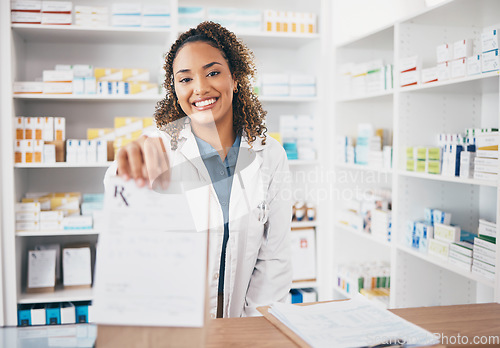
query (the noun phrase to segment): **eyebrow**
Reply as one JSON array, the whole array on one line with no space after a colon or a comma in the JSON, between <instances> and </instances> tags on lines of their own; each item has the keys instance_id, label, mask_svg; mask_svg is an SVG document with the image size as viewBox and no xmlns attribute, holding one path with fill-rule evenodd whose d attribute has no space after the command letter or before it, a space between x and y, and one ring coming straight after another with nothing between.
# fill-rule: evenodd
<instances>
[{"instance_id":1,"label":"eyebrow","mask_svg":"<svg viewBox=\"0 0 500 348\"><path fill-rule=\"evenodd\" d=\"M203 66L203 69L207 69L215 65L223 65L220 63L215 61L210 63L209 63ZM188 72L191 70L189 69L182 69L178 71L177 70L176 74Z\"/></svg>"}]
</instances>

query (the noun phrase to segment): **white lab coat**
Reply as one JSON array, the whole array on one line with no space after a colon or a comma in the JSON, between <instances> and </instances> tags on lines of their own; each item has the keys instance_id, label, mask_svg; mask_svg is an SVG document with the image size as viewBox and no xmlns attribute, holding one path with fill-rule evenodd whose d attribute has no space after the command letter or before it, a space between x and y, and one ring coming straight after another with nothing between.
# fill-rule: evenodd
<instances>
[{"instance_id":1,"label":"white lab coat","mask_svg":"<svg viewBox=\"0 0 500 348\"><path fill-rule=\"evenodd\" d=\"M230 197L229 218L229 238L226 249L223 317L255 316L260 314L255 308L278 301L284 301L290 289L292 278L290 240L290 231L292 208L289 169L285 152L281 145L273 138L267 136L266 145L262 145L258 139L250 146L244 134L241 141ZM159 132L164 142L170 161L172 182L183 180L209 186L210 196L209 204L210 226L208 278L209 282L209 309L211 317L215 318L217 310L218 281L224 224L222 211L209 174L200 155L197 144L188 123L179 136L178 149L173 152L170 148L170 136L164 132ZM116 173L116 167L109 169L106 176Z\"/></svg>"}]
</instances>

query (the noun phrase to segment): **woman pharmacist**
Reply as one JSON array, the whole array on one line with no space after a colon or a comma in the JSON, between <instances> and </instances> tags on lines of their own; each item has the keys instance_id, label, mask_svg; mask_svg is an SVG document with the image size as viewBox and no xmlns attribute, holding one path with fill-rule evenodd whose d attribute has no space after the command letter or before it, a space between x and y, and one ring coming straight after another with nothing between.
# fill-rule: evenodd
<instances>
[{"instance_id":1,"label":"woman pharmacist","mask_svg":"<svg viewBox=\"0 0 500 348\"><path fill-rule=\"evenodd\" d=\"M253 54L230 31L213 22L205 22L182 34L172 46L165 61L166 79L164 85L167 91L166 98L157 104L155 118L160 135L156 137L144 137L120 149L117 155L118 174L125 180L134 179L138 186L168 185L170 179L174 184L176 168L180 170L182 180L193 180L210 185L211 199L210 209L218 212L219 228L210 232L215 238L210 243L211 262L209 266L210 312L212 317L235 317L259 315L255 307L285 300L290 288L292 272L289 239L291 216L288 164L284 150L277 141L265 135L264 118L266 114L254 93L249 79L255 76Z\"/></svg>"}]
</instances>

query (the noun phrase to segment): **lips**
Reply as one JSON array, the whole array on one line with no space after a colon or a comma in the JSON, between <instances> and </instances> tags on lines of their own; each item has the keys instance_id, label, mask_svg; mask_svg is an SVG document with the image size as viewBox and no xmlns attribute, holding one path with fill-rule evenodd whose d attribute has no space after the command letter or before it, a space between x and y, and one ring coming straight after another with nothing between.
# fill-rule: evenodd
<instances>
[{"instance_id":1,"label":"lips","mask_svg":"<svg viewBox=\"0 0 500 348\"><path fill-rule=\"evenodd\" d=\"M212 98L207 98L200 100L198 100L192 103L193 106L200 111L212 108L218 100L218 98L214 97L210 97Z\"/></svg>"}]
</instances>

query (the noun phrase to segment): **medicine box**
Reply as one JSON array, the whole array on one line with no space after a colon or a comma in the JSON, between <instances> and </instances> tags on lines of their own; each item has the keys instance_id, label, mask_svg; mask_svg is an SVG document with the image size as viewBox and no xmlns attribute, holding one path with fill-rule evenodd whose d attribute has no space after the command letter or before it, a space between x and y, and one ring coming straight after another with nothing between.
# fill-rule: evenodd
<instances>
[{"instance_id":1,"label":"medicine box","mask_svg":"<svg viewBox=\"0 0 500 348\"><path fill-rule=\"evenodd\" d=\"M76 323L76 315L75 306L70 302L64 302L63 304L62 302L60 306L61 324L72 324Z\"/></svg>"},{"instance_id":2,"label":"medicine box","mask_svg":"<svg viewBox=\"0 0 500 348\"><path fill-rule=\"evenodd\" d=\"M449 62L442 62L437 65L437 71L438 81L442 81L449 80L451 76L451 66Z\"/></svg>"},{"instance_id":3,"label":"medicine box","mask_svg":"<svg viewBox=\"0 0 500 348\"><path fill-rule=\"evenodd\" d=\"M450 45L446 44L443 44L436 47L436 49L437 63L441 63L449 61L452 59L452 51Z\"/></svg>"},{"instance_id":4,"label":"medicine box","mask_svg":"<svg viewBox=\"0 0 500 348\"><path fill-rule=\"evenodd\" d=\"M467 75L476 75L482 73L481 55L474 55L472 56L467 58Z\"/></svg>"},{"instance_id":5,"label":"medicine box","mask_svg":"<svg viewBox=\"0 0 500 348\"><path fill-rule=\"evenodd\" d=\"M472 44L471 40L467 39L463 39L465 40L461 40L454 42L453 47L453 59L467 58L468 57L472 54Z\"/></svg>"},{"instance_id":6,"label":"medicine box","mask_svg":"<svg viewBox=\"0 0 500 348\"><path fill-rule=\"evenodd\" d=\"M32 305L30 313L31 315L31 325L35 326L36 325L45 325L46 323L46 305L44 304L34 304L36 305Z\"/></svg>"},{"instance_id":7,"label":"medicine box","mask_svg":"<svg viewBox=\"0 0 500 348\"><path fill-rule=\"evenodd\" d=\"M43 92L43 82L14 82L13 87L13 93L16 94L42 94Z\"/></svg>"},{"instance_id":8,"label":"medicine box","mask_svg":"<svg viewBox=\"0 0 500 348\"><path fill-rule=\"evenodd\" d=\"M71 25L72 23L72 16L71 14L59 13L47 13L43 12L41 18L41 24L46 25Z\"/></svg>"},{"instance_id":9,"label":"medicine box","mask_svg":"<svg viewBox=\"0 0 500 348\"><path fill-rule=\"evenodd\" d=\"M45 311L46 311L46 324L49 325L57 325L61 324L61 317L60 308L58 303L50 303L52 304L48 304Z\"/></svg>"},{"instance_id":10,"label":"medicine box","mask_svg":"<svg viewBox=\"0 0 500 348\"><path fill-rule=\"evenodd\" d=\"M499 60L498 49L497 49L483 53L481 58L482 66L482 72L485 73L498 70L499 68Z\"/></svg>"},{"instance_id":11,"label":"medicine box","mask_svg":"<svg viewBox=\"0 0 500 348\"><path fill-rule=\"evenodd\" d=\"M33 305L19 305L18 308L18 326L20 327L27 326L31 326L31 306Z\"/></svg>"},{"instance_id":12,"label":"medicine box","mask_svg":"<svg viewBox=\"0 0 500 348\"><path fill-rule=\"evenodd\" d=\"M438 257L442 259L446 260L448 259L449 247L450 243L442 241L435 239L430 239L429 241L428 254L431 255Z\"/></svg>"},{"instance_id":13,"label":"medicine box","mask_svg":"<svg viewBox=\"0 0 500 348\"><path fill-rule=\"evenodd\" d=\"M481 35L481 43L482 53L486 52L499 49L498 35L498 31L495 29L491 29L489 30L485 30Z\"/></svg>"},{"instance_id":14,"label":"medicine box","mask_svg":"<svg viewBox=\"0 0 500 348\"><path fill-rule=\"evenodd\" d=\"M431 68L422 69L421 72L421 77L422 83L426 83L438 81L437 71L437 67L433 67Z\"/></svg>"},{"instance_id":15,"label":"medicine box","mask_svg":"<svg viewBox=\"0 0 500 348\"><path fill-rule=\"evenodd\" d=\"M72 11L72 5L73 5L72 1L51 1L43 0L41 8L42 12L55 13L63 13L70 14Z\"/></svg>"},{"instance_id":16,"label":"medicine box","mask_svg":"<svg viewBox=\"0 0 500 348\"><path fill-rule=\"evenodd\" d=\"M467 66L467 62L466 58L461 58L455 60L451 62L451 78L457 78L464 77L466 76Z\"/></svg>"},{"instance_id":17,"label":"medicine box","mask_svg":"<svg viewBox=\"0 0 500 348\"><path fill-rule=\"evenodd\" d=\"M453 226L434 222L434 238L447 242L456 242L460 241L461 230L459 226Z\"/></svg>"},{"instance_id":18,"label":"medicine box","mask_svg":"<svg viewBox=\"0 0 500 348\"><path fill-rule=\"evenodd\" d=\"M11 23L14 24L41 24L42 20L42 14L39 12L35 12L15 11L11 11Z\"/></svg>"},{"instance_id":19,"label":"medicine box","mask_svg":"<svg viewBox=\"0 0 500 348\"><path fill-rule=\"evenodd\" d=\"M42 6L42 1L40 0L11 0L11 4L10 5L11 11L17 11L36 12L41 12Z\"/></svg>"},{"instance_id":20,"label":"medicine box","mask_svg":"<svg viewBox=\"0 0 500 348\"><path fill-rule=\"evenodd\" d=\"M76 322L79 323L89 323L89 309L90 303L88 302L76 302L75 305Z\"/></svg>"}]
</instances>

